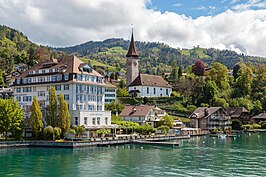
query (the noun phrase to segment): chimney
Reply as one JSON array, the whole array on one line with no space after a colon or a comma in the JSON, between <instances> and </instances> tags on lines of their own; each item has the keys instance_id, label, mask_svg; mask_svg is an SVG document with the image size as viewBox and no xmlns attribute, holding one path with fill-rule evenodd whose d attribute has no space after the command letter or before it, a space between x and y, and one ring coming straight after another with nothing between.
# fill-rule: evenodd
<instances>
[{"instance_id":1,"label":"chimney","mask_svg":"<svg viewBox=\"0 0 266 177\"><path fill-rule=\"evenodd\" d=\"M205 108L204 111L204 115L205 117L209 115L207 108Z\"/></svg>"}]
</instances>

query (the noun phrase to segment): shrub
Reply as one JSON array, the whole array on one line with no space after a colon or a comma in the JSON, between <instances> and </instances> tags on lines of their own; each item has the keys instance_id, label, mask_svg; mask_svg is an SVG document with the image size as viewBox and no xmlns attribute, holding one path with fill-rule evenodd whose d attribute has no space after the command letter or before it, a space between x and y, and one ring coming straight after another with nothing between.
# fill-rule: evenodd
<instances>
[{"instance_id":1,"label":"shrub","mask_svg":"<svg viewBox=\"0 0 266 177\"><path fill-rule=\"evenodd\" d=\"M52 126L47 126L44 130L44 138L47 140L53 140L54 138L54 130Z\"/></svg>"},{"instance_id":2,"label":"shrub","mask_svg":"<svg viewBox=\"0 0 266 177\"><path fill-rule=\"evenodd\" d=\"M62 131L59 127L55 127L54 130L54 138L56 139L60 139L60 134L61 136Z\"/></svg>"}]
</instances>

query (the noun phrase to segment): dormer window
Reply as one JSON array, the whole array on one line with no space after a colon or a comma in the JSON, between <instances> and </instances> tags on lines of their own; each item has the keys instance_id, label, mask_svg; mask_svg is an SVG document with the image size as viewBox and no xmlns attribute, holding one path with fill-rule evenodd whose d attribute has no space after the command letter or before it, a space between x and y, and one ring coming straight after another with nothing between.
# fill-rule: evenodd
<instances>
[{"instance_id":1,"label":"dormer window","mask_svg":"<svg viewBox=\"0 0 266 177\"><path fill-rule=\"evenodd\" d=\"M49 73L52 73L53 71L53 69L49 69Z\"/></svg>"},{"instance_id":2,"label":"dormer window","mask_svg":"<svg viewBox=\"0 0 266 177\"><path fill-rule=\"evenodd\" d=\"M47 72L44 70L42 70L43 75L45 73Z\"/></svg>"},{"instance_id":3,"label":"dormer window","mask_svg":"<svg viewBox=\"0 0 266 177\"><path fill-rule=\"evenodd\" d=\"M64 79L65 81L69 80L69 74L64 74Z\"/></svg>"},{"instance_id":4,"label":"dormer window","mask_svg":"<svg viewBox=\"0 0 266 177\"><path fill-rule=\"evenodd\" d=\"M18 84L20 84L20 79L17 79L16 82Z\"/></svg>"}]
</instances>

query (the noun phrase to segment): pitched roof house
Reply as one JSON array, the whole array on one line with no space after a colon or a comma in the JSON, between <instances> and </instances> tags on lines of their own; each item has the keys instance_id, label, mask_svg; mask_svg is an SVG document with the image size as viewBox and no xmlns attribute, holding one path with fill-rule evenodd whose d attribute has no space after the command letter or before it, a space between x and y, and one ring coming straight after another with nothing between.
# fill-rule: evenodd
<instances>
[{"instance_id":1,"label":"pitched roof house","mask_svg":"<svg viewBox=\"0 0 266 177\"><path fill-rule=\"evenodd\" d=\"M231 108L227 108L226 110L228 114L231 118L231 119L235 119L239 120L244 124L248 124L250 120L251 116L250 112L243 107L229 107Z\"/></svg>"},{"instance_id":2,"label":"pitched roof house","mask_svg":"<svg viewBox=\"0 0 266 177\"><path fill-rule=\"evenodd\" d=\"M190 124L192 128L200 128L206 130L212 130L215 128L229 128L231 125L231 120L226 111L221 107L199 107L189 116L190 120Z\"/></svg>"},{"instance_id":3,"label":"pitched roof house","mask_svg":"<svg viewBox=\"0 0 266 177\"><path fill-rule=\"evenodd\" d=\"M126 106L122 112L120 113L120 117L121 117L123 121L129 121L138 123L141 125L145 125L143 124L148 123L152 126L155 126L157 121L158 123L162 117L166 115L166 112L158 107L154 106L145 105L141 105L139 106Z\"/></svg>"},{"instance_id":4,"label":"pitched roof house","mask_svg":"<svg viewBox=\"0 0 266 177\"><path fill-rule=\"evenodd\" d=\"M252 117L252 121L255 123L260 123L258 122L266 121L266 115L265 110L264 112Z\"/></svg>"}]
</instances>

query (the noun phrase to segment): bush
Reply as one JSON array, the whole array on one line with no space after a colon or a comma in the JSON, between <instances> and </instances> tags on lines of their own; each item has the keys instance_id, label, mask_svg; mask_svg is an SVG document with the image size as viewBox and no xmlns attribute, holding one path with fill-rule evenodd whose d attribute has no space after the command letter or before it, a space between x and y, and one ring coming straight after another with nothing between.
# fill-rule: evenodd
<instances>
[{"instance_id":1,"label":"bush","mask_svg":"<svg viewBox=\"0 0 266 177\"><path fill-rule=\"evenodd\" d=\"M45 140L54 140L54 130L52 126L47 126L44 130L44 136Z\"/></svg>"},{"instance_id":2,"label":"bush","mask_svg":"<svg viewBox=\"0 0 266 177\"><path fill-rule=\"evenodd\" d=\"M160 130L164 132L164 134L169 133L170 129L168 126L164 125L161 126L156 129L159 130Z\"/></svg>"},{"instance_id":3,"label":"bush","mask_svg":"<svg viewBox=\"0 0 266 177\"><path fill-rule=\"evenodd\" d=\"M232 129L235 130L241 130L242 129L242 125L243 125L241 121L237 119L233 119L232 122Z\"/></svg>"},{"instance_id":4,"label":"bush","mask_svg":"<svg viewBox=\"0 0 266 177\"><path fill-rule=\"evenodd\" d=\"M54 130L54 138L56 139L60 139L60 134L61 136L62 131L59 127L55 127Z\"/></svg>"}]
</instances>

